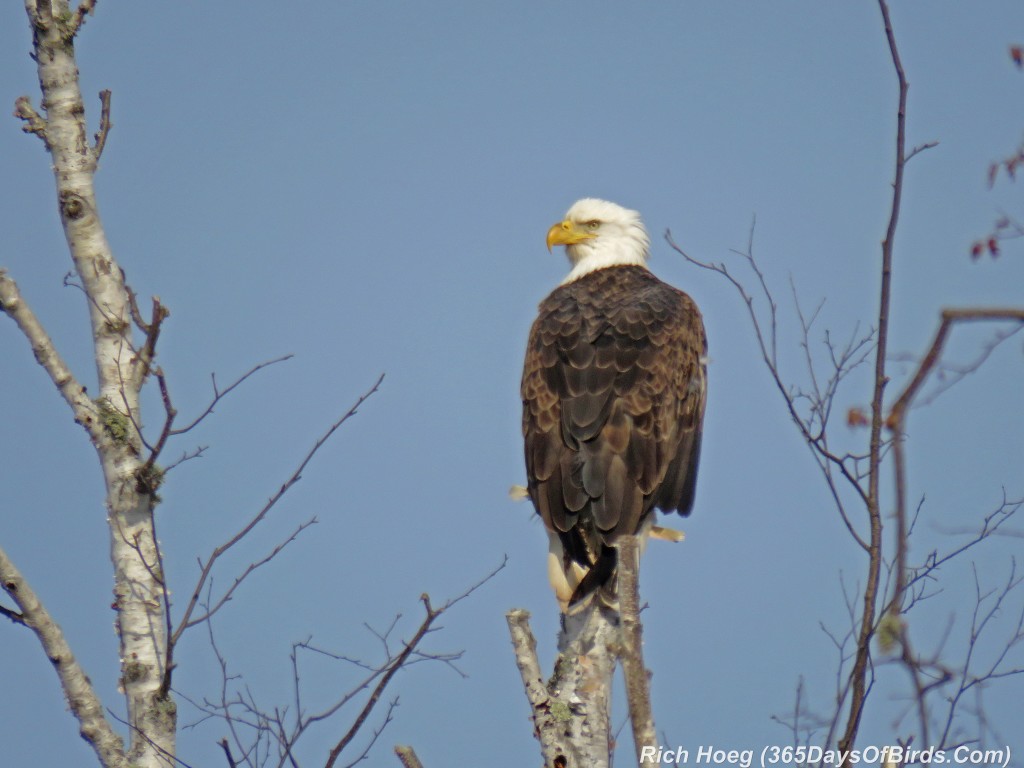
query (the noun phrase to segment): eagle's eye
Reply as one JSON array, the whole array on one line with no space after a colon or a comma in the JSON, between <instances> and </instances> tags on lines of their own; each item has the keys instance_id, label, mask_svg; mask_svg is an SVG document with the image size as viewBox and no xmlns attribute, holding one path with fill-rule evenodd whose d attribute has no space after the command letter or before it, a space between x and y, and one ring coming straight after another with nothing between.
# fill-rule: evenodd
<instances>
[{"instance_id":1,"label":"eagle's eye","mask_svg":"<svg viewBox=\"0 0 1024 768\"><path fill-rule=\"evenodd\" d=\"M592 220L585 223L586 228L591 231L596 231L600 225L600 221L596 220Z\"/></svg>"}]
</instances>

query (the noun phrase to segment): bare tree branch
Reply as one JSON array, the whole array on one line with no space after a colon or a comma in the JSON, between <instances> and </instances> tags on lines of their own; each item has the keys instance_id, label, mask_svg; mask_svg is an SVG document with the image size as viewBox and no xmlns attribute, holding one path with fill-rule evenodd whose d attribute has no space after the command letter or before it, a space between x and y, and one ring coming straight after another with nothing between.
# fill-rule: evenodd
<instances>
[{"instance_id":1,"label":"bare tree branch","mask_svg":"<svg viewBox=\"0 0 1024 768\"><path fill-rule=\"evenodd\" d=\"M754 259L752 237L745 252L738 253L751 271L752 292L724 263L704 262L691 258L666 234L669 244L689 262L724 277L736 289L747 308L763 360L794 421L816 459L847 530L868 556L865 583L852 591L842 584L851 628L846 635L825 630L839 654L834 714L825 737L825 744L837 743L840 754L848 754L856 740L865 706L876 676L871 642L876 639L884 654L900 645L899 656L889 660L903 665L910 674L914 693L908 701L918 718L916 738L931 745L932 723L926 698L954 679L953 669L939 661L949 626L933 656L924 657L913 649L903 614L932 594L928 587L936 579L939 566L991 536L1015 509L1005 498L1002 508L988 517L969 541L944 554L932 552L923 564L912 568L907 563L908 542L922 505L918 505L911 520L907 500L905 443L907 413L934 371L952 370L956 375L932 397L979 367L1002 341L1024 328L1024 308L973 308L944 310L936 338L891 406L887 406L888 356L895 237L899 220L906 162L937 143L928 142L906 151L906 108L908 87L886 1L877 0L899 89L896 121L894 176L887 228L882 243L877 327L862 336L855 330L846 344L835 343L826 329L825 342L831 368L827 377L820 377L810 342L811 331L819 319L822 303L806 313L792 285L808 385L794 387L785 382L778 363L777 306L764 275ZM841 454L830 446L828 431L838 388L845 376L873 353L874 361L870 417L857 407L846 413L849 427L870 427L867 452ZM961 367L942 366L941 355L949 328L957 322L986 321L1016 322L1012 330L997 336L975 361ZM883 463L891 456L894 465L896 528L884 539L881 479ZM842 477L864 506L867 531L852 515L835 480ZM882 543L892 540L894 556L886 559ZM1018 641L1014 634L1003 649Z\"/></svg>"},{"instance_id":2,"label":"bare tree branch","mask_svg":"<svg viewBox=\"0 0 1024 768\"><path fill-rule=\"evenodd\" d=\"M208 448L208 446L199 446L191 451L186 451L177 459L164 467L164 473L165 475L178 466L190 460L203 457L202 456Z\"/></svg>"},{"instance_id":3,"label":"bare tree branch","mask_svg":"<svg viewBox=\"0 0 1024 768\"><path fill-rule=\"evenodd\" d=\"M13 623L23 626L27 626L24 615L17 611L12 610L4 606L0 605L0 615L1 615L7 618Z\"/></svg>"},{"instance_id":4,"label":"bare tree branch","mask_svg":"<svg viewBox=\"0 0 1024 768\"><path fill-rule=\"evenodd\" d=\"M391 638L401 616L396 617L383 632L367 628L381 643L385 658L381 663L371 664L313 646L310 638L292 645L290 660L292 671L292 702L287 706L269 709L257 702L254 694L239 675L229 673L228 663L217 644L211 619L205 622L211 646L221 670L221 683L218 701L199 701L183 697L201 713L199 720L185 727L193 727L209 719L224 721L234 746L231 759L236 763L258 768L267 764L283 766L299 766L298 743L315 725L327 722L346 706L369 692L351 721L332 749L332 763L341 767L340 758L360 734L365 734L367 724L397 672L418 663L432 661L451 665L462 653L430 653L422 649L426 636L437 631L440 617L489 581L508 563L506 557L497 567L461 594L448 600L441 607L434 607L426 594L419 599L428 611L411 639L401 642L399 650ZM353 664L367 673L332 703L311 713L303 699L299 660L299 652L304 650L329 658ZM398 702L396 697L388 705L383 718L345 768L361 761L369 752L393 718ZM205 613L212 613L210 600L213 590L211 578L202 604ZM277 757L272 759L272 747L276 747Z\"/></svg>"},{"instance_id":5,"label":"bare tree branch","mask_svg":"<svg viewBox=\"0 0 1024 768\"><path fill-rule=\"evenodd\" d=\"M954 308L942 310L939 327L928 349L910 380L891 407L886 423L894 435L894 458L897 534L896 584L890 604L890 613L895 617L899 612L907 587L908 571L906 562L908 541L906 460L904 446L908 413L915 398L940 360L948 336L954 325L961 323L983 321L1015 321L1024 324L1024 308Z\"/></svg>"},{"instance_id":6,"label":"bare tree branch","mask_svg":"<svg viewBox=\"0 0 1024 768\"><path fill-rule=\"evenodd\" d=\"M941 395L958 384L970 375L978 371L991 356L1003 343L1024 330L1024 324L1019 322L1006 329L997 330L989 340L982 345L979 353L972 359L964 363L952 363L940 358L930 375L935 377L940 382L925 396L922 391L915 394L913 408L922 407L936 401ZM915 356L901 355L892 359L917 365L921 361Z\"/></svg>"},{"instance_id":7,"label":"bare tree branch","mask_svg":"<svg viewBox=\"0 0 1024 768\"><path fill-rule=\"evenodd\" d=\"M522 609L512 609L506 615L516 660L531 709L535 737L540 741L542 753L546 766L565 765L579 766L586 765L585 759L571 739L567 738L566 720L572 716L569 707L550 691L545 682L536 651L536 641L529 624L530 613Z\"/></svg>"},{"instance_id":8,"label":"bare tree branch","mask_svg":"<svg viewBox=\"0 0 1024 768\"><path fill-rule=\"evenodd\" d=\"M231 752L230 746L226 738L222 738L218 743L224 751L229 767L230 768L237 768L237 764Z\"/></svg>"},{"instance_id":9,"label":"bare tree branch","mask_svg":"<svg viewBox=\"0 0 1024 768\"><path fill-rule=\"evenodd\" d=\"M905 418L906 413L930 374L939 362L949 333L954 325L962 323L986 321L1013 321L1024 324L1024 307L969 308L950 308L942 310L940 317L940 325L926 353L919 363L917 369L911 379L892 406L889 419Z\"/></svg>"},{"instance_id":10,"label":"bare tree branch","mask_svg":"<svg viewBox=\"0 0 1024 768\"><path fill-rule=\"evenodd\" d=\"M288 354L271 360L260 363L252 368L241 376L224 390L218 390L215 374L211 374L211 378L214 394L213 398L206 409L184 427L170 430L170 436L187 433L194 428L212 413L219 401L257 372L269 366L291 359L294 355ZM374 388L364 396L363 400L375 391L383 377L383 373ZM362 400L357 405L361 404Z\"/></svg>"},{"instance_id":11,"label":"bare tree branch","mask_svg":"<svg viewBox=\"0 0 1024 768\"><path fill-rule=\"evenodd\" d=\"M939 142L937 141L930 141L914 147L910 152L907 153L904 163L908 162L919 153L938 146Z\"/></svg>"},{"instance_id":12,"label":"bare tree branch","mask_svg":"<svg viewBox=\"0 0 1024 768\"><path fill-rule=\"evenodd\" d=\"M395 753L401 762L404 768L423 768L422 764L411 746L396 745L394 749Z\"/></svg>"},{"instance_id":13,"label":"bare tree branch","mask_svg":"<svg viewBox=\"0 0 1024 768\"><path fill-rule=\"evenodd\" d=\"M97 161L101 157L109 132L113 126L111 119L111 90L103 89L99 94L101 102L101 116L99 129L94 138L94 145L92 151ZM78 10L80 12L84 6L93 4L88 0L83 0L80 4Z\"/></svg>"},{"instance_id":14,"label":"bare tree branch","mask_svg":"<svg viewBox=\"0 0 1024 768\"><path fill-rule=\"evenodd\" d=\"M670 231L665 234L667 243L689 263L722 276L734 286L747 308L763 360L777 389L782 396L791 417L818 463L846 527L854 539L866 552L870 545L856 530L848 515L832 471L833 466L847 482L850 488L866 506L869 498L861 483L861 478L850 466L849 457L836 455L829 447L824 425L814 425L797 410L797 398L785 381L778 361L777 338L777 305L764 276L753 254L753 230L752 226L746 251L733 251L745 260L761 287L762 297L769 306L769 315L766 321L762 321L755 307L754 297L748 292L741 281L731 273L724 263L703 262L691 256L674 241ZM869 343L870 335L858 342L851 342L850 353L851 357L863 346Z\"/></svg>"},{"instance_id":15,"label":"bare tree branch","mask_svg":"<svg viewBox=\"0 0 1024 768\"><path fill-rule=\"evenodd\" d=\"M445 602L441 607L436 609L432 607L429 596L425 592L421 598L426 614L422 622L411 640L406 643L404 649L388 667L361 711L348 730L335 745L330 752L324 768L333 768L338 757L359 732L367 718L374 708L393 677L399 670L406 666L410 658L416 651L424 637L430 632L437 619L452 607L466 598L494 577L507 563L507 556L501 564L482 579L460 595Z\"/></svg>"},{"instance_id":16,"label":"bare tree branch","mask_svg":"<svg viewBox=\"0 0 1024 768\"><path fill-rule=\"evenodd\" d=\"M57 351L51 339L28 304L22 298L17 285L4 269L0 268L0 310L13 320L31 346L37 361L46 372L74 414L75 421L83 426L93 443L97 444L102 439L103 427L99 421L96 406L87 395L85 387L77 380Z\"/></svg>"},{"instance_id":17,"label":"bare tree branch","mask_svg":"<svg viewBox=\"0 0 1024 768\"><path fill-rule=\"evenodd\" d=\"M32 106L29 97L25 96L20 96L15 103L15 110L14 115L23 121L25 124L22 129L25 133L33 133L39 136L48 146L48 139L46 131L47 123L36 111Z\"/></svg>"},{"instance_id":18,"label":"bare tree branch","mask_svg":"<svg viewBox=\"0 0 1024 768\"><path fill-rule=\"evenodd\" d=\"M380 725L374 729L371 737L360 753L347 763L341 768L351 768L365 759L386 728L393 720L393 714L398 705L399 701L397 696L389 702L384 719Z\"/></svg>"},{"instance_id":19,"label":"bare tree branch","mask_svg":"<svg viewBox=\"0 0 1024 768\"><path fill-rule=\"evenodd\" d=\"M943 562L959 554L988 536L994 529L989 527L992 517L988 517L977 537L940 560L935 558L916 574L912 574L908 566L909 531L907 507L907 465L905 451L906 421L915 398L940 360L945 343L953 326L960 322L1014 320L1024 323L1024 309L1005 308L1001 309L947 309L942 312L940 325L930 346L910 380L890 409L887 424L894 436L894 474L897 530L896 541L895 582L886 618L898 638L901 649L901 660L914 686L920 737L923 743L931 744L927 696L932 689L942 685L952 677L952 673L935 662L923 662L913 649L909 628L899 617L907 608L909 586L921 578L929 576ZM962 688L951 700L943 741L948 737L959 699L966 688ZM977 638L973 633L969 641L969 654L962 672L966 675ZM928 668L938 671L938 678L930 683L925 679ZM1005 521L1005 517L995 523L995 527Z\"/></svg>"},{"instance_id":20,"label":"bare tree branch","mask_svg":"<svg viewBox=\"0 0 1024 768\"><path fill-rule=\"evenodd\" d=\"M47 657L53 665L59 679L70 709L79 724L81 735L93 748L102 765L108 768L120 768L128 765L123 740L114 731L104 715L103 706L84 671L76 659L61 629L53 620L28 583L1 547L0 549L0 586L18 606L22 623L33 631ZM5 608L4 615L10 614Z\"/></svg>"},{"instance_id":21,"label":"bare tree branch","mask_svg":"<svg viewBox=\"0 0 1024 768\"><path fill-rule=\"evenodd\" d=\"M895 164L890 216L882 246L880 290L875 356L875 373L871 406L867 506L870 530L868 574L863 596L863 609L860 616L856 655L851 673L851 699L846 727L838 743L840 751L848 753L856 739L868 693L868 678L872 637L875 625L882 557L882 525L880 503L880 469L882 460L884 413L884 393L888 378L886 370L890 316L893 252L902 199L905 156L905 126L908 85L900 58L886 0L878 0L890 53L899 88L897 116ZM848 756L840 768L848 768L850 761Z\"/></svg>"},{"instance_id":22,"label":"bare tree branch","mask_svg":"<svg viewBox=\"0 0 1024 768\"><path fill-rule=\"evenodd\" d=\"M76 35L84 24L86 16L94 13L96 0L80 0L69 25L69 31L72 36Z\"/></svg>"},{"instance_id":23,"label":"bare tree branch","mask_svg":"<svg viewBox=\"0 0 1024 768\"><path fill-rule=\"evenodd\" d=\"M256 570L272 561L284 548L293 542L305 530L318 522L316 518L311 518L297 526L288 536L273 547L269 553L262 558L251 563L234 579L231 585L213 604L208 606L200 615L191 619L185 629L207 621L222 608L225 604L231 600L234 593L245 580L249 576Z\"/></svg>"},{"instance_id":24,"label":"bare tree branch","mask_svg":"<svg viewBox=\"0 0 1024 768\"><path fill-rule=\"evenodd\" d=\"M658 747L651 703L649 672L644 663L640 614L639 572L640 550L637 536L625 536L618 539L618 584L622 640L621 659L633 738L638 765L642 763L643 747Z\"/></svg>"},{"instance_id":25,"label":"bare tree branch","mask_svg":"<svg viewBox=\"0 0 1024 768\"><path fill-rule=\"evenodd\" d=\"M359 407L378 390L384 378L382 373L373 386L359 398L351 408L330 426L326 432L318 439L289 478L248 523L226 542L216 548L202 565L200 575L194 588L185 611L169 641L169 646L172 650L184 631L197 624L200 620L193 620L192 616L211 571L219 558L246 537L265 517L289 489L301 479L302 472L314 456L327 441L346 421L357 413ZM222 393L217 393L214 402L240 383L252 373L271 363L266 363L257 366ZM212 410L212 404L200 419ZM184 430L190 429L198 420Z\"/></svg>"}]
</instances>

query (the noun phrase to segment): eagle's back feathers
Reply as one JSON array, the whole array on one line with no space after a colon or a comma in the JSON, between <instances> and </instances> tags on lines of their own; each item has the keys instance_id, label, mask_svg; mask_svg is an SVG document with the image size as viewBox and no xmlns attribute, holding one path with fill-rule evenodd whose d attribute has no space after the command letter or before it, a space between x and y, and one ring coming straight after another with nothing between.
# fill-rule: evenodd
<instances>
[{"instance_id":1,"label":"eagle's back feathers","mask_svg":"<svg viewBox=\"0 0 1024 768\"><path fill-rule=\"evenodd\" d=\"M643 266L616 266L596 270L557 288L543 301L530 333L522 382L523 422L529 495L549 531L557 538L567 583L559 595L563 603L581 604L593 591L614 602L615 542L620 535L634 535L653 522L652 509L689 514L693 504L704 406L706 341L700 313L689 296L657 279Z\"/></svg>"}]
</instances>

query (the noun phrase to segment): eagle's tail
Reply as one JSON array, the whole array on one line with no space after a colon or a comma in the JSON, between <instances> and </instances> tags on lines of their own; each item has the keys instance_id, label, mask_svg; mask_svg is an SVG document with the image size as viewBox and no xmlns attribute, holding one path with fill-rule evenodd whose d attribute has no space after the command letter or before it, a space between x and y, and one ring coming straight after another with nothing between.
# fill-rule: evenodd
<instances>
[{"instance_id":1,"label":"eagle's tail","mask_svg":"<svg viewBox=\"0 0 1024 768\"><path fill-rule=\"evenodd\" d=\"M616 582L617 552L614 547L601 543L593 550L580 546L581 542L574 539L575 530L561 535L549 532L549 551L548 574L562 613L573 615L580 613L597 597L603 605L617 610Z\"/></svg>"},{"instance_id":2,"label":"eagle's tail","mask_svg":"<svg viewBox=\"0 0 1024 768\"><path fill-rule=\"evenodd\" d=\"M617 576L618 553L615 548L602 544L596 561L585 574L571 595L566 612L571 616L581 612L592 603L595 598L603 605L613 610L618 610Z\"/></svg>"},{"instance_id":3,"label":"eagle's tail","mask_svg":"<svg viewBox=\"0 0 1024 768\"><path fill-rule=\"evenodd\" d=\"M618 549L602 541L588 541L586 536L577 528L564 533L549 533L550 546L548 567L550 580L562 612L569 615L579 614L597 598L603 606L618 611L617 583ZM645 548L647 540L651 538L673 542L681 542L684 538L683 532L651 524L653 515L644 520L639 534L641 554Z\"/></svg>"}]
</instances>

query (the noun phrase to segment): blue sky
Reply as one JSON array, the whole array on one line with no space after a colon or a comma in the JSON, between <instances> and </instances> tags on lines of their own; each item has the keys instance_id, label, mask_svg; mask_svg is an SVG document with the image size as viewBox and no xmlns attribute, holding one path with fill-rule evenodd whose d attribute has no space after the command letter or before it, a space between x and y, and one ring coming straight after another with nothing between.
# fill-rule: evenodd
<instances>
[{"instance_id":1,"label":"blue sky","mask_svg":"<svg viewBox=\"0 0 1024 768\"><path fill-rule=\"evenodd\" d=\"M871 324L892 173L896 89L877 6L871 2L722 2L303 3L300 11L282 3L100 3L79 39L79 63L93 127L101 88L113 90L113 126L97 179L101 212L116 254L139 296L159 295L170 310L159 355L181 414L199 412L210 396L210 372L226 383L265 358L296 354L240 388L202 427L168 448L168 459L203 443L210 450L169 475L158 522L179 611L196 577L195 561L241 525L291 472L312 441L384 372L383 388L317 457L262 531L215 577L221 586L301 521L315 515L320 522L243 590L215 623L223 648L265 705L287 702L289 643L308 637L332 650L371 658L378 645L363 623L383 629L398 612L405 636L419 623L421 591L439 601L461 592L509 555L508 568L449 616L427 649L464 651L461 677L442 665L419 665L396 678L401 704L371 764L395 765L388 745L411 742L427 766L469 764L520 765L538 760L503 618L511 606L531 609L546 664L552 655L558 618L544 573L545 537L529 506L508 501L507 487L523 481L518 388L524 341L538 301L564 276L566 262L543 248L545 230L580 196L605 197L641 211L653 238L652 270L691 294L703 308L711 346L710 393L698 501L681 546L651 546L642 575L648 663L654 671L655 713L668 745L754 748L790 740L771 716L790 712L797 680L804 676L812 709L825 714L833 688L835 652L818 624L844 630L841 582L859 584L863 567L757 355L744 307L725 282L684 263L662 240L666 228L698 259L734 259L756 216L755 251L780 303L781 361L791 382L804 382L789 280L808 308L825 299L819 326L841 337ZM1007 244L1003 257L971 263L967 250L1003 210L1021 211L1020 186L986 186L987 166L1018 146L1024 126L1024 76L1009 62L1008 44L1024 41L1024 13L1018 2L900 1L892 13L910 83L908 144L939 141L909 166L894 271L893 353L919 354L930 338L941 306L1022 303L1024 246ZM11 323L0 321L0 397L5 413L0 451L0 539L60 622L105 701L117 710L116 656L101 484L91 448ZM911 498L926 496L917 555L960 541L1003 497L1022 498L1021 340L1016 336L976 374L910 420ZM11 117L0 120L0 178L5 180L0 257L81 379L93 379L81 293L60 285L69 267L44 148ZM11 765L87 764L92 758L65 709L53 672L28 632L3 625L1 742ZM958 653L975 592L965 559L911 627L924 649L957 617L948 647ZM0 102L38 93L23 8L0 8ZM214 693L217 674L204 636L196 631L180 646L177 687L196 698ZM893 743L904 673L885 667L861 743ZM1022 754L1021 682L986 690L988 712L1003 741ZM182 733L180 757L191 765L219 765L221 728L208 724ZM975 558L984 589L1005 580L1021 539L1002 537ZM351 668L310 668L308 699L324 701L354 679ZM970 360L992 329L958 333L951 354ZM870 401L866 370L838 398L843 409ZM306 764L316 765L342 726L310 737ZM1004 634L1022 607L1019 593L997 625ZM864 441L837 421L836 440ZM161 418L153 396L147 426Z\"/></svg>"}]
</instances>

